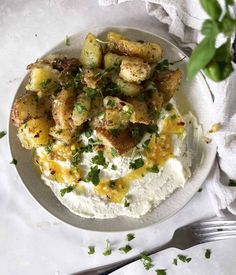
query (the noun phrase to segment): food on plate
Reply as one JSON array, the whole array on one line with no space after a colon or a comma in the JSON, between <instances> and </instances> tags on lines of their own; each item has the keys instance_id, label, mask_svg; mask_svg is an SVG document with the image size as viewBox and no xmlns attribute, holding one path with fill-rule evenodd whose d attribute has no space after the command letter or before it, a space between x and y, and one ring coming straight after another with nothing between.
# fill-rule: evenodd
<instances>
[{"instance_id":1,"label":"food on plate","mask_svg":"<svg viewBox=\"0 0 236 275\"><path fill-rule=\"evenodd\" d=\"M181 84L183 73L178 67L162 66L163 50L159 44L140 41L132 41L118 33L108 32L106 41L102 41L91 33L87 34L82 49L75 58L59 55L45 57L28 66L29 78L25 94L15 100L11 114L13 122L17 128L19 140L24 148L34 150L33 156L34 164L41 170L41 178L52 190L60 201L74 213L86 218L112 218L121 215L138 218L150 211L167 198L177 189L183 186L191 175L190 171L192 155L190 142L202 131L192 113L181 114L173 97Z\"/></svg>"}]
</instances>

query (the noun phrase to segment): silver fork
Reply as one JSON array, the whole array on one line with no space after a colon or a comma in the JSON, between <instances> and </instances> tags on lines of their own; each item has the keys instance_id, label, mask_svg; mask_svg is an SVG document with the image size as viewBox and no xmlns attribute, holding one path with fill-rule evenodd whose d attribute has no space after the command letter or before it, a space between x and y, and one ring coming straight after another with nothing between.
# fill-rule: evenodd
<instances>
[{"instance_id":1,"label":"silver fork","mask_svg":"<svg viewBox=\"0 0 236 275\"><path fill-rule=\"evenodd\" d=\"M236 220L216 219L210 219L196 222L180 228L175 231L173 236L171 240L166 244L146 251L148 255L151 255L162 250L173 247L178 248L182 250L189 248L198 244L231 238L236 238ZM128 259L102 266L74 273L71 275L97 275L101 274L105 275L141 258L137 255Z\"/></svg>"}]
</instances>

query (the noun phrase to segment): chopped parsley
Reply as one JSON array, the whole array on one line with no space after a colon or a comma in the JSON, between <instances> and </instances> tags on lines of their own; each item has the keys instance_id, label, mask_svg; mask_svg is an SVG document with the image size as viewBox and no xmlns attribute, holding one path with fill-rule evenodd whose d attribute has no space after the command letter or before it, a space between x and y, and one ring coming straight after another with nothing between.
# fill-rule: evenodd
<instances>
[{"instance_id":1,"label":"chopped parsley","mask_svg":"<svg viewBox=\"0 0 236 275\"><path fill-rule=\"evenodd\" d=\"M167 274L166 269L157 269L156 271L155 269L156 275L166 275Z\"/></svg>"},{"instance_id":2,"label":"chopped parsley","mask_svg":"<svg viewBox=\"0 0 236 275\"><path fill-rule=\"evenodd\" d=\"M52 149L52 144L50 142L45 146L45 150L47 154L51 153Z\"/></svg>"},{"instance_id":3,"label":"chopped parsley","mask_svg":"<svg viewBox=\"0 0 236 275\"><path fill-rule=\"evenodd\" d=\"M10 164L17 165L17 161L14 157L11 162L10 163Z\"/></svg>"},{"instance_id":4,"label":"chopped parsley","mask_svg":"<svg viewBox=\"0 0 236 275\"><path fill-rule=\"evenodd\" d=\"M176 266L178 265L178 263L177 258L174 258L172 264Z\"/></svg>"},{"instance_id":5,"label":"chopped parsley","mask_svg":"<svg viewBox=\"0 0 236 275\"><path fill-rule=\"evenodd\" d=\"M111 169L113 170L117 170L117 166L114 164L112 164Z\"/></svg>"},{"instance_id":6,"label":"chopped parsley","mask_svg":"<svg viewBox=\"0 0 236 275\"><path fill-rule=\"evenodd\" d=\"M170 117L172 120L176 119L177 116L174 114L175 115L171 115Z\"/></svg>"},{"instance_id":7,"label":"chopped parsley","mask_svg":"<svg viewBox=\"0 0 236 275\"><path fill-rule=\"evenodd\" d=\"M95 98L97 94L97 90L95 89L90 88L88 87L84 87L83 90L86 94L87 97L91 99L94 99Z\"/></svg>"},{"instance_id":8,"label":"chopped parsley","mask_svg":"<svg viewBox=\"0 0 236 275\"><path fill-rule=\"evenodd\" d=\"M155 173L159 173L159 169L157 165L155 165L147 169L149 172Z\"/></svg>"},{"instance_id":9,"label":"chopped parsley","mask_svg":"<svg viewBox=\"0 0 236 275\"><path fill-rule=\"evenodd\" d=\"M119 248L119 251L124 252L126 254L133 249L132 248L128 243L127 245L126 245L123 247Z\"/></svg>"},{"instance_id":10,"label":"chopped parsley","mask_svg":"<svg viewBox=\"0 0 236 275\"><path fill-rule=\"evenodd\" d=\"M109 186L111 189L115 189L116 185L116 182L114 180L110 180Z\"/></svg>"},{"instance_id":11,"label":"chopped parsley","mask_svg":"<svg viewBox=\"0 0 236 275\"><path fill-rule=\"evenodd\" d=\"M92 166L87 176L87 181L88 181L92 182L95 186L99 184L99 178L100 168L99 170L97 166L94 166L93 168Z\"/></svg>"},{"instance_id":12,"label":"chopped parsley","mask_svg":"<svg viewBox=\"0 0 236 275\"><path fill-rule=\"evenodd\" d=\"M81 72L78 72L75 76L73 80L74 80L74 84L75 88L80 88L82 84L81 81Z\"/></svg>"},{"instance_id":13,"label":"chopped parsley","mask_svg":"<svg viewBox=\"0 0 236 275\"><path fill-rule=\"evenodd\" d=\"M48 78L50 79L44 80L41 82L39 83L41 84L39 84L42 89L46 89L48 85L48 84L52 82L52 79Z\"/></svg>"},{"instance_id":14,"label":"chopped parsley","mask_svg":"<svg viewBox=\"0 0 236 275\"><path fill-rule=\"evenodd\" d=\"M69 186L60 190L60 193L62 197L67 193L71 193L69 192L73 191L74 187L73 186Z\"/></svg>"},{"instance_id":15,"label":"chopped parsley","mask_svg":"<svg viewBox=\"0 0 236 275\"><path fill-rule=\"evenodd\" d=\"M132 162L130 162L129 168L131 169L135 169L134 170L139 168L143 166L144 164L144 160L141 158L139 158L137 159Z\"/></svg>"},{"instance_id":16,"label":"chopped parsley","mask_svg":"<svg viewBox=\"0 0 236 275\"><path fill-rule=\"evenodd\" d=\"M102 151L99 151L97 155L92 158L92 162L93 164L102 165L102 166L107 167L108 165L106 162L106 160L104 156Z\"/></svg>"},{"instance_id":17,"label":"chopped parsley","mask_svg":"<svg viewBox=\"0 0 236 275\"><path fill-rule=\"evenodd\" d=\"M157 63L156 68L156 70L163 71L168 69L169 67L169 61L166 59L165 59L161 62Z\"/></svg>"},{"instance_id":18,"label":"chopped parsley","mask_svg":"<svg viewBox=\"0 0 236 275\"><path fill-rule=\"evenodd\" d=\"M88 246L88 254L91 255L95 253L95 247L93 246Z\"/></svg>"},{"instance_id":19,"label":"chopped parsley","mask_svg":"<svg viewBox=\"0 0 236 275\"><path fill-rule=\"evenodd\" d=\"M205 252L205 258L209 259L211 256L211 250L210 249L206 249Z\"/></svg>"},{"instance_id":20,"label":"chopped parsley","mask_svg":"<svg viewBox=\"0 0 236 275\"><path fill-rule=\"evenodd\" d=\"M82 113L89 110L85 107L85 106L78 102L76 103L75 104L75 109L80 113Z\"/></svg>"},{"instance_id":21,"label":"chopped parsley","mask_svg":"<svg viewBox=\"0 0 236 275\"><path fill-rule=\"evenodd\" d=\"M83 152L88 153L89 152L93 152L93 148L91 144L86 145L88 146L84 146L80 148L80 150L83 154Z\"/></svg>"},{"instance_id":22,"label":"chopped parsley","mask_svg":"<svg viewBox=\"0 0 236 275\"><path fill-rule=\"evenodd\" d=\"M229 186L231 186L236 187L236 180L234 180L230 179L228 185Z\"/></svg>"},{"instance_id":23,"label":"chopped parsley","mask_svg":"<svg viewBox=\"0 0 236 275\"><path fill-rule=\"evenodd\" d=\"M91 128L87 128L84 132L85 136L88 138L92 135L92 129Z\"/></svg>"},{"instance_id":24,"label":"chopped parsley","mask_svg":"<svg viewBox=\"0 0 236 275\"><path fill-rule=\"evenodd\" d=\"M165 108L167 111L171 111L173 107L174 106L170 103L168 103Z\"/></svg>"},{"instance_id":25,"label":"chopped parsley","mask_svg":"<svg viewBox=\"0 0 236 275\"><path fill-rule=\"evenodd\" d=\"M111 247L109 240L106 240L106 245L105 249L103 253L104 256L108 256L111 255L112 252Z\"/></svg>"},{"instance_id":26,"label":"chopped parsley","mask_svg":"<svg viewBox=\"0 0 236 275\"><path fill-rule=\"evenodd\" d=\"M149 142L150 144L150 139L148 139L143 143L142 147L145 149L148 148Z\"/></svg>"},{"instance_id":27,"label":"chopped parsley","mask_svg":"<svg viewBox=\"0 0 236 275\"><path fill-rule=\"evenodd\" d=\"M178 259L183 262L186 263L187 261L187 263L191 261L192 259L187 256L179 254L178 256L177 254Z\"/></svg>"},{"instance_id":28,"label":"chopped parsley","mask_svg":"<svg viewBox=\"0 0 236 275\"><path fill-rule=\"evenodd\" d=\"M199 188L198 192L202 192L202 188Z\"/></svg>"},{"instance_id":29,"label":"chopped parsley","mask_svg":"<svg viewBox=\"0 0 236 275\"><path fill-rule=\"evenodd\" d=\"M109 107L111 107L111 108L115 106L115 101L111 99L109 99L106 105Z\"/></svg>"},{"instance_id":30,"label":"chopped parsley","mask_svg":"<svg viewBox=\"0 0 236 275\"><path fill-rule=\"evenodd\" d=\"M147 125L147 132L150 133L154 133L158 131L158 126L155 124L149 124L151 125Z\"/></svg>"},{"instance_id":31,"label":"chopped parsley","mask_svg":"<svg viewBox=\"0 0 236 275\"><path fill-rule=\"evenodd\" d=\"M73 151L72 152L71 165L76 167L77 166L80 164L81 160L81 155L79 150L77 149Z\"/></svg>"},{"instance_id":32,"label":"chopped parsley","mask_svg":"<svg viewBox=\"0 0 236 275\"><path fill-rule=\"evenodd\" d=\"M113 157L117 157L118 155L118 153L116 149L112 147L111 150L111 154Z\"/></svg>"},{"instance_id":33,"label":"chopped parsley","mask_svg":"<svg viewBox=\"0 0 236 275\"><path fill-rule=\"evenodd\" d=\"M65 40L66 41L64 41L66 46L70 46L70 39L66 34Z\"/></svg>"},{"instance_id":34,"label":"chopped parsley","mask_svg":"<svg viewBox=\"0 0 236 275\"><path fill-rule=\"evenodd\" d=\"M126 237L127 237L127 241L130 241L134 239L135 237L136 236L132 233L128 233Z\"/></svg>"},{"instance_id":35,"label":"chopped parsley","mask_svg":"<svg viewBox=\"0 0 236 275\"><path fill-rule=\"evenodd\" d=\"M60 135L62 133L62 129L58 129L60 130L55 131L55 135L56 134Z\"/></svg>"},{"instance_id":36,"label":"chopped parsley","mask_svg":"<svg viewBox=\"0 0 236 275\"><path fill-rule=\"evenodd\" d=\"M147 251L146 253L145 251L140 254L141 259L140 259L143 264L145 269L148 270L154 266L152 262L152 259L149 255L148 257Z\"/></svg>"},{"instance_id":37,"label":"chopped parsley","mask_svg":"<svg viewBox=\"0 0 236 275\"><path fill-rule=\"evenodd\" d=\"M126 198L124 202L124 207L129 207L130 203Z\"/></svg>"},{"instance_id":38,"label":"chopped parsley","mask_svg":"<svg viewBox=\"0 0 236 275\"><path fill-rule=\"evenodd\" d=\"M0 134L0 139L4 137L6 135L6 131L1 131Z\"/></svg>"}]
</instances>

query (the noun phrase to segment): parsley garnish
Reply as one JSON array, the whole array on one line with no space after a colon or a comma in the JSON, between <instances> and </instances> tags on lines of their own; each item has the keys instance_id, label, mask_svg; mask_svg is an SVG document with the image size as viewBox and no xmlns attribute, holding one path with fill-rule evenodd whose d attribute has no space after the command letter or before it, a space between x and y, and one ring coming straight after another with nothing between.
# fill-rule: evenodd
<instances>
[{"instance_id":1,"label":"parsley garnish","mask_svg":"<svg viewBox=\"0 0 236 275\"><path fill-rule=\"evenodd\" d=\"M127 199L125 199L124 206L125 207L129 207L130 203Z\"/></svg>"},{"instance_id":2,"label":"parsley garnish","mask_svg":"<svg viewBox=\"0 0 236 275\"><path fill-rule=\"evenodd\" d=\"M11 164L17 165L17 161L14 157L10 163Z\"/></svg>"},{"instance_id":3,"label":"parsley garnish","mask_svg":"<svg viewBox=\"0 0 236 275\"><path fill-rule=\"evenodd\" d=\"M45 150L47 154L51 153L52 149L52 144L50 142L45 146Z\"/></svg>"},{"instance_id":4,"label":"parsley garnish","mask_svg":"<svg viewBox=\"0 0 236 275\"><path fill-rule=\"evenodd\" d=\"M109 240L106 240L106 247L103 253L104 256L108 256L111 255L112 251L111 250L111 246Z\"/></svg>"},{"instance_id":5,"label":"parsley garnish","mask_svg":"<svg viewBox=\"0 0 236 275\"><path fill-rule=\"evenodd\" d=\"M150 139L148 139L143 143L142 147L145 149L148 148L149 142L150 144Z\"/></svg>"},{"instance_id":6,"label":"parsley garnish","mask_svg":"<svg viewBox=\"0 0 236 275\"><path fill-rule=\"evenodd\" d=\"M172 120L176 119L177 116L174 114L175 115L171 115L170 117Z\"/></svg>"},{"instance_id":7,"label":"parsley garnish","mask_svg":"<svg viewBox=\"0 0 236 275\"><path fill-rule=\"evenodd\" d=\"M140 254L141 259L140 259L143 264L145 269L148 270L154 266L152 263L152 261L151 257L148 256L147 251L146 253L145 251Z\"/></svg>"},{"instance_id":8,"label":"parsley garnish","mask_svg":"<svg viewBox=\"0 0 236 275\"><path fill-rule=\"evenodd\" d=\"M93 246L88 246L88 254L91 255L95 253L95 247Z\"/></svg>"},{"instance_id":9,"label":"parsley garnish","mask_svg":"<svg viewBox=\"0 0 236 275\"><path fill-rule=\"evenodd\" d=\"M76 150L72 151L72 155L71 162L72 166L76 166L75 167L79 165L81 161L81 157L80 152L77 148Z\"/></svg>"},{"instance_id":10,"label":"parsley garnish","mask_svg":"<svg viewBox=\"0 0 236 275\"><path fill-rule=\"evenodd\" d=\"M93 164L102 165L102 166L107 167L108 165L106 162L105 158L102 151L99 151L98 154L99 155L97 155L92 158L92 162Z\"/></svg>"},{"instance_id":11,"label":"parsley garnish","mask_svg":"<svg viewBox=\"0 0 236 275\"><path fill-rule=\"evenodd\" d=\"M132 248L128 243L127 245L126 245L123 247L119 248L119 251L124 252L126 254L133 249Z\"/></svg>"},{"instance_id":12,"label":"parsley garnish","mask_svg":"<svg viewBox=\"0 0 236 275\"><path fill-rule=\"evenodd\" d=\"M144 164L144 160L142 158L138 158L140 159L137 159L134 161L130 163L129 167L130 169L134 169L134 170L139 168L143 166Z\"/></svg>"},{"instance_id":13,"label":"parsley garnish","mask_svg":"<svg viewBox=\"0 0 236 275\"><path fill-rule=\"evenodd\" d=\"M89 138L92 134L93 130L92 132L92 129L89 128L85 130L84 133L87 138Z\"/></svg>"},{"instance_id":14,"label":"parsley garnish","mask_svg":"<svg viewBox=\"0 0 236 275\"><path fill-rule=\"evenodd\" d=\"M126 237L127 237L127 241L130 241L134 239L135 237L136 236L132 233L128 233Z\"/></svg>"},{"instance_id":15,"label":"parsley garnish","mask_svg":"<svg viewBox=\"0 0 236 275\"><path fill-rule=\"evenodd\" d=\"M149 124L151 125L147 125L147 132L150 133L154 133L158 131L158 126L155 124Z\"/></svg>"},{"instance_id":16,"label":"parsley garnish","mask_svg":"<svg viewBox=\"0 0 236 275\"><path fill-rule=\"evenodd\" d=\"M60 134L62 133L62 129L60 129L56 131L55 134L61 135Z\"/></svg>"},{"instance_id":17,"label":"parsley garnish","mask_svg":"<svg viewBox=\"0 0 236 275\"><path fill-rule=\"evenodd\" d=\"M156 69L160 71L163 71L168 69L169 67L169 61L166 59L164 59L164 60L156 65Z\"/></svg>"},{"instance_id":18,"label":"parsley garnish","mask_svg":"<svg viewBox=\"0 0 236 275\"><path fill-rule=\"evenodd\" d=\"M95 98L97 94L97 90L95 89L90 88L88 87L84 87L83 90L86 94L87 97L91 99L94 99Z\"/></svg>"},{"instance_id":19,"label":"parsley garnish","mask_svg":"<svg viewBox=\"0 0 236 275\"><path fill-rule=\"evenodd\" d=\"M189 262L193 259L189 258L187 257L189 256L181 255L177 255L178 259L183 262L186 263L184 262Z\"/></svg>"},{"instance_id":20,"label":"parsley garnish","mask_svg":"<svg viewBox=\"0 0 236 275\"><path fill-rule=\"evenodd\" d=\"M49 83L51 83L52 79L48 78L50 79L44 80L39 84L42 89L46 89Z\"/></svg>"},{"instance_id":21,"label":"parsley garnish","mask_svg":"<svg viewBox=\"0 0 236 275\"><path fill-rule=\"evenodd\" d=\"M166 275L167 274L166 269L157 269L156 271L155 269L156 275Z\"/></svg>"},{"instance_id":22,"label":"parsley garnish","mask_svg":"<svg viewBox=\"0 0 236 275\"><path fill-rule=\"evenodd\" d=\"M116 185L116 182L114 180L110 180L109 186L111 189L115 189Z\"/></svg>"},{"instance_id":23,"label":"parsley garnish","mask_svg":"<svg viewBox=\"0 0 236 275\"><path fill-rule=\"evenodd\" d=\"M211 250L210 249L206 249L205 252L205 258L209 259L211 256Z\"/></svg>"},{"instance_id":24,"label":"parsley garnish","mask_svg":"<svg viewBox=\"0 0 236 275\"><path fill-rule=\"evenodd\" d=\"M1 131L0 134L0 139L6 135L6 131Z\"/></svg>"},{"instance_id":25,"label":"parsley garnish","mask_svg":"<svg viewBox=\"0 0 236 275\"><path fill-rule=\"evenodd\" d=\"M72 190L73 192L74 187L72 186L68 186L68 187L61 189L60 192L62 197L67 193L71 192Z\"/></svg>"},{"instance_id":26,"label":"parsley garnish","mask_svg":"<svg viewBox=\"0 0 236 275\"><path fill-rule=\"evenodd\" d=\"M70 46L70 39L66 34L65 40L65 44L66 46Z\"/></svg>"},{"instance_id":27,"label":"parsley garnish","mask_svg":"<svg viewBox=\"0 0 236 275\"><path fill-rule=\"evenodd\" d=\"M80 103L75 103L75 109L80 113L84 113L82 112L88 111L86 107Z\"/></svg>"},{"instance_id":28,"label":"parsley garnish","mask_svg":"<svg viewBox=\"0 0 236 275\"><path fill-rule=\"evenodd\" d=\"M111 150L111 154L113 157L117 157L118 155L118 154L116 149L112 147Z\"/></svg>"},{"instance_id":29,"label":"parsley garnish","mask_svg":"<svg viewBox=\"0 0 236 275\"><path fill-rule=\"evenodd\" d=\"M172 264L176 266L178 265L177 258L174 258Z\"/></svg>"},{"instance_id":30,"label":"parsley garnish","mask_svg":"<svg viewBox=\"0 0 236 275\"><path fill-rule=\"evenodd\" d=\"M234 180L230 179L228 185L229 186L231 186L236 187L236 180Z\"/></svg>"},{"instance_id":31,"label":"parsley garnish","mask_svg":"<svg viewBox=\"0 0 236 275\"><path fill-rule=\"evenodd\" d=\"M91 144L87 144L89 145L80 148L81 152L83 153L84 152L89 153L87 152L92 152L93 150L93 148Z\"/></svg>"},{"instance_id":32,"label":"parsley garnish","mask_svg":"<svg viewBox=\"0 0 236 275\"><path fill-rule=\"evenodd\" d=\"M113 170L117 170L117 166L114 164L112 164L111 169Z\"/></svg>"},{"instance_id":33,"label":"parsley garnish","mask_svg":"<svg viewBox=\"0 0 236 275\"><path fill-rule=\"evenodd\" d=\"M81 82L81 74L79 71L74 78L74 80L73 78L74 82L75 88L80 88L82 83Z\"/></svg>"},{"instance_id":34,"label":"parsley garnish","mask_svg":"<svg viewBox=\"0 0 236 275\"><path fill-rule=\"evenodd\" d=\"M171 111L173 107L174 106L170 103L168 103L165 108L167 111Z\"/></svg>"},{"instance_id":35,"label":"parsley garnish","mask_svg":"<svg viewBox=\"0 0 236 275\"><path fill-rule=\"evenodd\" d=\"M154 173L159 173L159 169L157 165L155 165L149 168L147 168L148 171Z\"/></svg>"},{"instance_id":36,"label":"parsley garnish","mask_svg":"<svg viewBox=\"0 0 236 275\"><path fill-rule=\"evenodd\" d=\"M106 105L109 107L111 107L111 108L115 106L115 101L111 99L109 99Z\"/></svg>"},{"instance_id":37,"label":"parsley garnish","mask_svg":"<svg viewBox=\"0 0 236 275\"><path fill-rule=\"evenodd\" d=\"M202 192L202 188L199 188L198 192Z\"/></svg>"},{"instance_id":38,"label":"parsley garnish","mask_svg":"<svg viewBox=\"0 0 236 275\"><path fill-rule=\"evenodd\" d=\"M99 170L97 166L94 166L93 168L92 166L87 176L87 180L92 182L95 186L98 185L99 181L99 177L100 169Z\"/></svg>"}]
</instances>

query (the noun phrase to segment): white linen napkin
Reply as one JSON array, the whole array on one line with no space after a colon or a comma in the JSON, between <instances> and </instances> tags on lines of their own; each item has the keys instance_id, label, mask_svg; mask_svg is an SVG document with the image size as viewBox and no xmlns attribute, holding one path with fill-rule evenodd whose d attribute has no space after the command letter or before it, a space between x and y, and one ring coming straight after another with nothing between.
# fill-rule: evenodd
<instances>
[{"instance_id":1,"label":"white linen napkin","mask_svg":"<svg viewBox=\"0 0 236 275\"><path fill-rule=\"evenodd\" d=\"M236 180L236 89L236 71L227 80L220 83L215 83L209 80L208 83L214 96L214 108L213 112L215 116L215 123L220 123L220 130L211 135L218 147L218 155L214 166L206 181L206 186L217 215L223 215L222 210L227 208L231 213L236 214L236 188L228 185L229 179ZM168 24L169 28L169 32L173 37L181 48L194 48L199 40L201 36L199 31L203 21L207 16L201 7L198 0L150 0L146 0L146 9L149 15L155 17L162 23ZM128 1L135 1L133 0L99 0L99 5L104 5L119 4Z\"/></svg>"}]
</instances>

